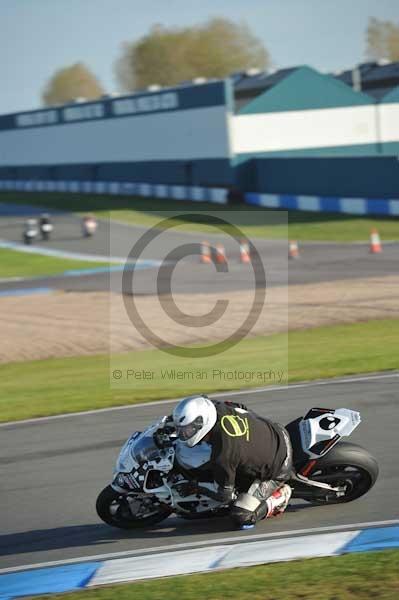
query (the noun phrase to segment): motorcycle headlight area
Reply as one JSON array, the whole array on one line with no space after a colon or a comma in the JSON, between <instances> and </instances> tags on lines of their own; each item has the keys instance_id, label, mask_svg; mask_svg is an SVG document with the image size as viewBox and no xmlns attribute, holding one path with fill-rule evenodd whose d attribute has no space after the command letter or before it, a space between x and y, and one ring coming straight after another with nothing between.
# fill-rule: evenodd
<instances>
[{"instance_id":1,"label":"motorcycle headlight area","mask_svg":"<svg viewBox=\"0 0 399 600\"><path fill-rule=\"evenodd\" d=\"M172 448L162 450L155 444L152 433L135 433L129 439L123 447L118 458L115 471L114 483L120 488L125 490L138 491L144 488L154 489L162 484L161 472L167 472L173 467L174 451Z\"/></svg>"},{"instance_id":2,"label":"motorcycle headlight area","mask_svg":"<svg viewBox=\"0 0 399 600\"><path fill-rule=\"evenodd\" d=\"M146 462L153 461L160 457L160 449L156 445L153 438L153 435L140 435L135 441L134 439L131 448L131 453L133 458L136 462L140 464Z\"/></svg>"},{"instance_id":3,"label":"motorcycle headlight area","mask_svg":"<svg viewBox=\"0 0 399 600\"><path fill-rule=\"evenodd\" d=\"M153 440L153 436L139 433L135 433L127 441L121 450L117 462L116 467L116 471L129 472L143 463L156 460L160 456L160 451Z\"/></svg>"}]
</instances>

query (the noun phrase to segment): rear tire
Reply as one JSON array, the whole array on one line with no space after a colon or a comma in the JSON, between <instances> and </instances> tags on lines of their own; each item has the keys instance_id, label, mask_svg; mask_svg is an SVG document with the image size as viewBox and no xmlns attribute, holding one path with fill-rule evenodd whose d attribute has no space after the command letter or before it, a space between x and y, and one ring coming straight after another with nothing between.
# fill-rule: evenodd
<instances>
[{"instance_id":1,"label":"rear tire","mask_svg":"<svg viewBox=\"0 0 399 600\"><path fill-rule=\"evenodd\" d=\"M147 527L155 524L163 520L169 516L171 511L167 506L159 503L155 504L157 501L149 496L145 498L145 504L142 508L143 512L143 516L135 516L132 510L126 494L122 494L116 491L109 485L100 492L96 502L96 511L101 520L107 524L122 529L134 529ZM145 511L147 509L147 517Z\"/></svg>"},{"instance_id":2,"label":"rear tire","mask_svg":"<svg viewBox=\"0 0 399 600\"><path fill-rule=\"evenodd\" d=\"M361 447L350 443L341 442L322 458L318 460L314 467L308 476L309 479L346 487L346 491L344 496L338 496L334 494L327 494L325 498L316 497L310 501L317 505L347 503L359 498L368 492L373 486L377 479L379 470L377 461L368 451Z\"/></svg>"}]
</instances>

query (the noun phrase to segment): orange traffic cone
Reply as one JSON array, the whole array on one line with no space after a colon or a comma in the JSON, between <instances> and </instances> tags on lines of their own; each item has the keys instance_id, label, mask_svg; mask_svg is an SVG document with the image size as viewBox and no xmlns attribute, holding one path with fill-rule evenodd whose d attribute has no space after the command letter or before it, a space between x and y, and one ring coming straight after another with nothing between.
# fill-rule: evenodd
<instances>
[{"instance_id":1,"label":"orange traffic cone","mask_svg":"<svg viewBox=\"0 0 399 600\"><path fill-rule=\"evenodd\" d=\"M377 229L373 228L370 233L370 253L381 253L382 251L382 247L380 237L378 232Z\"/></svg>"},{"instance_id":2,"label":"orange traffic cone","mask_svg":"<svg viewBox=\"0 0 399 600\"><path fill-rule=\"evenodd\" d=\"M211 251L210 247L209 242L205 241L203 241L201 245L201 255L200 262L204 264L208 264L212 262L211 255Z\"/></svg>"},{"instance_id":3,"label":"orange traffic cone","mask_svg":"<svg viewBox=\"0 0 399 600\"><path fill-rule=\"evenodd\" d=\"M299 258L299 252L298 245L297 241L292 240L290 241L289 242L289 248L288 255L289 259L295 259Z\"/></svg>"},{"instance_id":4,"label":"orange traffic cone","mask_svg":"<svg viewBox=\"0 0 399 600\"><path fill-rule=\"evenodd\" d=\"M224 244L219 243L215 245L216 251L216 263L223 264L227 262L226 260L225 249L223 245Z\"/></svg>"},{"instance_id":5,"label":"orange traffic cone","mask_svg":"<svg viewBox=\"0 0 399 600\"><path fill-rule=\"evenodd\" d=\"M241 240L240 243L240 262L246 264L250 263L250 249L249 244L247 240Z\"/></svg>"}]
</instances>

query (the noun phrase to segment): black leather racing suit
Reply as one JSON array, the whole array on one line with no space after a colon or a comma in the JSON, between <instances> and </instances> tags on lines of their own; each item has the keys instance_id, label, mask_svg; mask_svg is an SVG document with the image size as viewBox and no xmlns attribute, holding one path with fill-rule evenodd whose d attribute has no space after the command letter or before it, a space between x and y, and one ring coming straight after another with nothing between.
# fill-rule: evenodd
<instances>
[{"instance_id":1,"label":"black leather racing suit","mask_svg":"<svg viewBox=\"0 0 399 600\"><path fill-rule=\"evenodd\" d=\"M242 405L228 402L214 402L217 412L217 421L210 434L208 442L213 448L209 467L218 486L217 499L226 504L232 502L234 489L243 492L249 490L260 502L256 510L250 507L246 508L236 499L231 508L231 516L239 524L254 522L266 515L266 499L290 477L292 468L292 449L288 434L282 426L267 419L259 416ZM201 492L206 494L205 488L201 488ZM259 485L252 485L257 481Z\"/></svg>"}]
</instances>

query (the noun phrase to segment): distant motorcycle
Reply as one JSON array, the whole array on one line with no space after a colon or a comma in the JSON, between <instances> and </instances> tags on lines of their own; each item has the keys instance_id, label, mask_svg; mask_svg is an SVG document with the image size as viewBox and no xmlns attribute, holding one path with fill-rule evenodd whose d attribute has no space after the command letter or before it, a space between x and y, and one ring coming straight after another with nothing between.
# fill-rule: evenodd
<instances>
[{"instance_id":1,"label":"distant motorcycle","mask_svg":"<svg viewBox=\"0 0 399 600\"><path fill-rule=\"evenodd\" d=\"M48 215L43 215L40 220L40 229L42 240L46 241L50 239L50 236L53 230L53 226Z\"/></svg>"},{"instance_id":2,"label":"distant motorcycle","mask_svg":"<svg viewBox=\"0 0 399 600\"><path fill-rule=\"evenodd\" d=\"M209 469L211 452L210 446L204 442L190 449L178 439L171 417L163 417L144 431L133 433L124 445L117 460L112 483L103 489L97 498L96 507L99 516L106 524L123 529L145 527L160 522L173 513L187 519L207 518L220 515L226 512L227 507L217 500L215 483ZM376 460L366 449L354 444L340 441L343 436L349 436L361 421L359 413L345 408L335 409L312 408L306 415L291 422L286 427L292 441L294 460L294 470L289 484L293 490L292 497L303 499L311 503L321 505L351 502L368 492L377 480L379 468ZM193 480L196 488L195 494L186 495ZM207 488L208 495L201 493L201 488ZM237 486L236 495L244 490Z\"/></svg>"},{"instance_id":3,"label":"distant motorcycle","mask_svg":"<svg viewBox=\"0 0 399 600\"><path fill-rule=\"evenodd\" d=\"M34 219L30 219L25 223L25 228L23 234L23 239L24 243L28 245L32 244L35 239L37 238L38 234L38 228L37 221Z\"/></svg>"},{"instance_id":4,"label":"distant motorcycle","mask_svg":"<svg viewBox=\"0 0 399 600\"><path fill-rule=\"evenodd\" d=\"M84 237L92 237L95 233L97 229L97 224L96 220L93 216L89 215L85 217L84 216L82 223L82 232Z\"/></svg>"}]
</instances>

